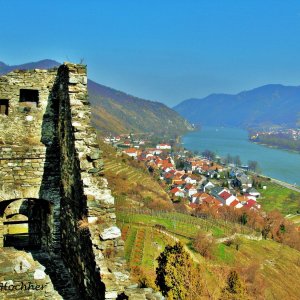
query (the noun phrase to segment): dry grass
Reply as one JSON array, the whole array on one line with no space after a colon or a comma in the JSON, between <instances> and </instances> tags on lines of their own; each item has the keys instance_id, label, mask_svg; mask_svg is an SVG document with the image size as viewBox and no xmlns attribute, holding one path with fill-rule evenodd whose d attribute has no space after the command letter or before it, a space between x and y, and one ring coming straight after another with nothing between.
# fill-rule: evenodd
<instances>
[{"instance_id":1,"label":"dry grass","mask_svg":"<svg viewBox=\"0 0 300 300\"><path fill-rule=\"evenodd\" d=\"M121 156L117 153L115 149L109 145L102 143L100 143L104 158L104 173L109 183L111 189L116 200L116 208L119 209L137 207L143 207L152 209L173 211L173 206L169 196L160 184L147 171L143 163L139 163L131 159L125 155Z\"/></svg>"},{"instance_id":2,"label":"dry grass","mask_svg":"<svg viewBox=\"0 0 300 300\"><path fill-rule=\"evenodd\" d=\"M83 217L81 220L77 221L77 225L78 229L80 232L84 232L89 230L89 223L87 217Z\"/></svg>"}]
</instances>

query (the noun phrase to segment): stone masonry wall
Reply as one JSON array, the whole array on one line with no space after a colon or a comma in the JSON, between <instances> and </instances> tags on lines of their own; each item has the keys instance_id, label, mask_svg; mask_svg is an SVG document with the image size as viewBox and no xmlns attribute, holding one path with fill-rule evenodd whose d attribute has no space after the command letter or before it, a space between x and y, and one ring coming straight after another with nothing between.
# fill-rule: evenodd
<instances>
[{"instance_id":1,"label":"stone masonry wall","mask_svg":"<svg viewBox=\"0 0 300 300\"><path fill-rule=\"evenodd\" d=\"M4 233L3 220L3 214L8 204L13 200L27 198L38 200L40 199L48 201L52 208L43 229L48 234L43 247L51 251L55 252L59 251L60 245L60 202L59 179L60 175L57 171L57 167L59 154L55 148L50 154L49 148L49 144L52 144L55 134L54 124L55 120L52 110L51 105L53 101L52 94L52 88L56 78L57 72L56 68L48 71L44 70L21 71L17 70L6 75L0 77L0 105L2 100L8 100L9 105L8 110L8 115L0 114L0 246L3 245L3 237ZM38 103L30 102L30 96L27 102L22 102L20 98L21 89L34 90L38 93Z\"/></svg>"},{"instance_id":2,"label":"stone masonry wall","mask_svg":"<svg viewBox=\"0 0 300 300\"><path fill-rule=\"evenodd\" d=\"M59 124L59 136L62 161L61 160L62 188L63 194L61 208L63 217L62 224L62 239L65 243L62 249L65 255L67 264L72 267L72 273L77 273L77 282L81 286L81 290L85 290L87 299L91 296L95 299L116 299L118 295L124 288L124 284L128 284L128 275L123 271L124 261L121 257L124 242L120 239L121 233L115 224L114 200L102 175L103 165L95 131L91 124L91 114L86 91L86 70L84 66L70 65L60 67L59 72L60 83L58 87L58 92L60 101ZM109 252L111 259L107 257Z\"/></svg>"}]
</instances>

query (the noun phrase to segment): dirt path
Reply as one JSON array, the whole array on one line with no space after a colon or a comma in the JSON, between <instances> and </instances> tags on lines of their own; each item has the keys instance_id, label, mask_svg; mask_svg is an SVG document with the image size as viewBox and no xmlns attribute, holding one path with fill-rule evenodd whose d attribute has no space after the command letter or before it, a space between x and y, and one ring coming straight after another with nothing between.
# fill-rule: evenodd
<instances>
[{"instance_id":1,"label":"dirt path","mask_svg":"<svg viewBox=\"0 0 300 300\"><path fill-rule=\"evenodd\" d=\"M157 229L155 229L159 232L167 236L176 242L177 242L181 241L176 237L169 233L163 230ZM192 258L196 263L200 263L200 262L196 257L192 251L185 245L183 245L184 249L189 253Z\"/></svg>"}]
</instances>

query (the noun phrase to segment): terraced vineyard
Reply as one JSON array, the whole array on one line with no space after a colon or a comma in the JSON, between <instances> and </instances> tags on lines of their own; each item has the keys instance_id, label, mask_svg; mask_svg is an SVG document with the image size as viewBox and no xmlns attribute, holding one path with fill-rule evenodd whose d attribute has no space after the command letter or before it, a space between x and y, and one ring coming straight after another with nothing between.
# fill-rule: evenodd
<instances>
[{"instance_id":1,"label":"terraced vineyard","mask_svg":"<svg viewBox=\"0 0 300 300\"><path fill-rule=\"evenodd\" d=\"M207 233L211 233L213 237L218 238L231 235L233 231L245 234L252 234L254 231L249 228L221 220L211 219L208 218L204 219L195 217L185 214L173 212L163 212L155 211L149 212L141 210L119 210L117 213L118 221L120 225L128 224L132 224L144 226L153 227L160 225L160 227L178 237L179 238L193 239L199 231Z\"/></svg>"},{"instance_id":2,"label":"terraced vineyard","mask_svg":"<svg viewBox=\"0 0 300 300\"><path fill-rule=\"evenodd\" d=\"M143 164L133 160L126 155L118 152L112 147L103 143L100 148L103 150L105 167L104 172L115 197L117 207L139 207L158 208L168 210L174 210L169 196L163 188L148 172Z\"/></svg>"},{"instance_id":3,"label":"terraced vineyard","mask_svg":"<svg viewBox=\"0 0 300 300\"><path fill-rule=\"evenodd\" d=\"M300 256L298 251L270 240L254 241L240 238L238 251L235 245L226 245L222 243L216 245L212 260L208 260L203 257L192 249L191 244L192 238L183 237L183 227L178 226L177 229L171 226L170 218L137 215L127 218L118 213L118 225L122 231L122 235L125 241L125 250L126 258L132 270L137 267L141 268L148 277L154 279L155 277L156 259L167 244L172 244L176 238L186 245L195 262L200 263L203 272L201 275L207 284L207 288L213 296L213 299L218 299L219 295L216 286L221 286L225 285L226 272L232 268L238 269L247 282L257 289L261 288L265 290L263 298L258 297L257 299L300 299L293 296L300 294L294 287L292 292L286 288L291 282L295 288L300 274ZM155 225L156 223L167 227L161 232ZM282 272L286 273L285 277L279 276ZM169 232L168 228L174 230L174 233ZM193 231L191 230L186 236L191 235ZM183 215L183 219L189 219ZM196 224L188 224L192 227Z\"/></svg>"},{"instance_id":4,"label":"terraced vineyard","mask_svg":"<svg viewBox=\"0 0 300 300\"><path fill-rule=\"evenodd\" d=\"M137 181L142 180L140 179L146 180L147 183L151 183L153 182L153 178L145 178L145 174L143 171L135 169L123 163L115 161L109 160L104 160L105 166L105 171L114 173L116 175L122 176L126 175L128 181Z\"/></svg>"},{"instance_id":5,"label":"terraced vineyard","mask_svg":"<svg viewBox=\"0 0 300 300\"><path fill-rule=\"evenodd\" d=\"M146 273L155 274L156 263L156 259L163 250L166 245L173 242L172 238L167 237L161 233L156 229L151 227L141 226L129 224L124 223L123 225L119 226L122 232L122 236L125 242L125 256L131 268L137 267L141 267Z\"/></svg>"}]
</instances>

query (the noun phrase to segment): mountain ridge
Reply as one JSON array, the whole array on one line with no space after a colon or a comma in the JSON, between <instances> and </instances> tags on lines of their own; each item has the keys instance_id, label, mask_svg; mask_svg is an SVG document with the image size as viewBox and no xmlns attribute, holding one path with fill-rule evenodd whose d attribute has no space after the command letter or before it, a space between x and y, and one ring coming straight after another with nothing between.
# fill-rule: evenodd
<instances>
[{"instance_id":1,"label":"mountain ridge","mask_svg":"<svg viewBox=\"0 0 300 300\"><path fill-rule=\"evenodd\" d=\"M268 84L249 90L240 92L236 94L212 94L203 98L191 98L185 100L172 108L191 122L211 126L228 126L248 128L251 127L274 126L275 125L287 127L295 127L299 118L298 113L300 110L300 86L287 86L280 84Z\"/></svg>"},{"instance_id":2,"label":"mountain ridge","mask_svg":"<svg viewBox=\"0 0 300 300\"><path fill-rule=\"evenodd\" d=\"M17 65L8 65L5 63L1 61L0 62L0 75L2 75L17 69L26 69L24 70L31 69L49 69L54 67L58 67L60 64L60 63L54 60L49 59L45 59L35 62L31 62L23 64Z\"/></svg>"}]
</instances>

